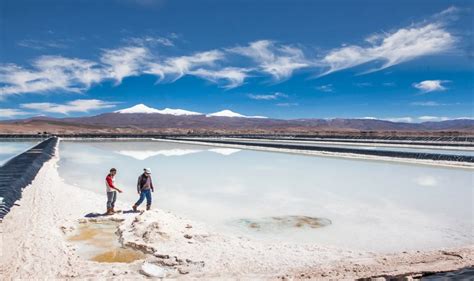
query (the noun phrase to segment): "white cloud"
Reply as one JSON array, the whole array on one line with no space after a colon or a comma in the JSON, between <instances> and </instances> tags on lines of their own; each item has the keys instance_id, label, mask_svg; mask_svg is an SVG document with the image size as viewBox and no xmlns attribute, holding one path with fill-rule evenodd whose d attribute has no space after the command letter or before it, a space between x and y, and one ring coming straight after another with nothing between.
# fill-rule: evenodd
<instances>
[{"instance_id":1,"label":"white cloud","mask_svg":"<svg viewBox=\"0 0 474 281\"><path fill-rule=\"evenodd\" d=\"M100 59L107 67L108 76L116 81L118 84L122 82L123 78L130 76L135 76L141 74L143 70L145 61L150 58L149 50L144 47L124 47L122 48L105 50Z\"/></svg>"},{"instance_id":2,"label":"white cloud","mask_svg":"<svg viewBox=\"0 0 474 281\"><path fill-rule=\"evenodd\" d=\"M73 112L87 112L102 109L115 107L116 103L112 102L108 102L100 100L94 99L84 100L86 99L80 99L71 101L64 104L50 103L27 103L21 104L21 108L29 109L44 112L56 113L67 114Z\"/></svg>"},{"instance_id":3,"label":"white cloud","mask_svg":"<svg viewBox=\"0 0 474 281\"><path fill-rule=\"evenodd\" d=\"M307 68L325 70L325 74L371 62L382 62L378 70L422 56L440 53L452 49L457 40L446 28L446 19L453 16L458 9L451 7L421 24L416 24L387 33L373 34L367 38L364 44L358 45L354 44L331 50L322 59L308 58L299 45L283 45L270 40L254 41L245 46L238 46L233 48L215 49L182 56L164 57L154 54L150 48L154 46L173 46L176 35L172 34L166 37L148 36L127 38L125 47L103 50L98 61L56 56L42 56L33 61L32 66L21 66L14 64L0 64L0 99L8 95L30 93L59 92L84 92L93 85L108 80L113 80L119 85L125 77L149 74L159 77L159 82L173 82L186 75L192 75L212 82L226 88L233 88L244 84L246 78L255 74L269 74L276 82L290 78L296 70ZM427 80L413 85L424 92L446 89L442 84L445 80ZM332 84L320 86L319 91L332 92ZM231 62L236 56L240 67L232 66ZM250 62L243 62L241 55L250 58ZM33 45L34 41L22 43ZM367 85L363 83L358 86Z\"/></svg>"},{"instance_id":4,"label":"white cloud","mask_svg":"<svg viewBox=\"0 0 474 281\"><path fill-rule=\"evenodd\" d=\"M215 83L220 83L223 79L227 83L222 87L227 88L234 88L242 85L246 77L249 70L244 68L227 67L222 69L217 70L213 70L200 68L196 70L190 71L189 70L189 74L202 78Z\"/></svg>"},{"instance_id":5,"label":"white cloud","mask_svg":"<svg viewBox=\"0 0 474 281\"><path fill-rule=\"evenodd\" d=\"M385 120L393 122L398 122L411 123L415 120L414 119L413 117L394 117L390 118L383 119L381 120Z\"/></svg>"},{"instance_id":6,"label":"white cloud","mask_svg":"<svg viewBox=\"0 0 474 281\"><path fill-rule=\"evenodd\" d=\"M446 87L441 84L449 82L448 80L426 80L416 83L414 83L413 86L414 87L425 93L436 91L442 91L447 89Z\"/></svg>"},{"instance_id":7,"label":"white cloud","mask_svg":"<svg viewBox=\"0 0 474 281\"><path fill-rule=\"evenodd\" d=\"M427 101L423 102L414 102L410 103L410 105L417 106L433 107L447 105L447 104L440 103L433 101Z\"/></svg>"},{"instance_id":8,"label":"white cloud","mask_svg":"<svg viewBox=\"0 0 474 281\"><path fill-rule=\"evenodd\" d=\"M0 90L0 98L14 94L55 91L76 92L80 92L89 88L92 84L100 82L103 78L104 73L95 62L87 60L66 58L59 56L42 56L35 60L31 69L26 69L13 64L8 64L0 65L0 83L6 84Z\"/></svg>"},{"instance_id":9,"label":"white cloud","mask_svg":"<svg viewBox=\"0 0 474 281\"><path fill-rule=\"evenodd\" d=\"M317 86L316 89L323 92L334 92L334 89L332 84L327 84L325 85Z\"/></svg>"},{"instance_id":10,"label":"white cloud","mask_svg":"<svg viewBox=\"0 0 474 281\"><path fill-rule=\"evenodd\" d=\"M277 103L276 106L285 107L297 106L300 104L296 103Z\"/></svg>"},{"instance_id":11,"label":"white cloud","mask_svg":"<svg viewBox=\"0 0 474 281\"><path fill-rule=\"evenodd\" d=\"M372 83L368 82L358 82L360 83L356 83L354 84L358 87L364 88L362 87L369 87L373 85Z\"/></svg>"},{"instance_id":12,"label":"white cloud","mask_svg":"<svg viewBox=\"0 0 474 281\"><path fill-rule=\"evenodd\" d=\"M19 116L30 115L31 113L23 111L17 109L7 108L0 108L0 118L11 118Z\"/></svg>"},{"instance_id":13,"label":"white cloud","mask_svg":"<svg viewBox=\"0 0 474 281\"><path fill-rule=\"evenodd\" d=\"M147 69L144 73L152 74L160 77L160 81L165 80L170 80L173 82L188 74L193 70L200 67L207 66L214 66L217 61L224 59L224 55L221 51L217 50L210 50L212 51L199 52L189 56L184 56L167 58L164 62L153 62L149 64Z\"/></svg>"},{"instance_id":14,"label":"white cloud","mask_svg":"<svg viewBox=\"0 0 474 281\"><path fill-rule=\"evenodd\" d=\"M443 121L450 120L453 118L446 117L430 116L422 116L418 118L419 120L423 122L432 121Z\"/></svg>"},{"instance_id":15,"label":"white cloud","mask_svg":"<svg viewBox=\"0 0 474 281\"><path fill-rule=\"evenodd\" d=\"M409 27L399 29L390 33L376 34L369 36L365 41L369 44L364 46L354 45L345 46L331 51L318 63L322 66L328 68L322 75L364 64L370 62L379 61L383 64L375 69L369 70L368 72L380 70L404 62L423 56L445 52L453 48L457 39L445 29L443 21L439 18L435 18L436 22L427 23L422 25L413 25Z\"/></svg>"},{"instance_id":16,"label":"white cloud","mask_svg":"<svg viewBox=\"0 0 474 281\"><path fill-rule=\"evenodd\" d=\"M391 117L387 118L367 117L363 117L360 119L377 120L382 120L394 122L415 123L432 121L433 122L445 121L450 120L469 119L473 119L470 117L454 117L432 116L423 116L413 117L407 116L405 117Z\"/></svg>"},{"instance_id":17,"label":"white cloud","mask_svg":"<svg viewBox=\"0 0 474 281\"><path fill-rule=\"evenodd\" d=\"M285 94L280 92L276 92L272 94L249 94L248 97L255 100L276 100L282 98L286 98L289 96Z\"/></svg>"},{"instance_id":18,"label":"white cloud","mask_svg":"<svg viewBox=\"0 0 474 281\"><path fill-rule=\"evenodd\" d=\"M394 118L390 118L380 119L383 120L394 122L398 122L411 123L415 121L415 119L411 117L392 117Z\"/></svg>"},{"instance_id":19,"label":"white cloud","mask_svg":"<svg viewBox=\"0 0 474 281\"><path fill-rule=\"evenodd\" d=\"M151 46L160 45L170 47L174 46L174 43L172 39L166 37L150 36L144 36L142 37L134 37L128 38L124 40L127 44L132 45L140 45L138 46L151 45Z\"/></svg>"},{"instance_id":20,"label":"white cloud","mask_svg":"<svg viewBox=\"0 0 474 281\"><path fill-rule=\"evenodd\" d=\"M49 40L43 40L25 39L18 42L17 43L18 46L37 50L51 49L64 49L68 47L68 43L67 45L66 42L68 40L55 40L57 41Z\"/></svg>"},{"instance_id":21,"label":"white cloud","mask_svg":"<svg viewBox=\"0 0 474 281\"><path fill-rule=\"evenodd\" d=\"M276 45L273 41L265 40L261 40L250 43L247 47L237 47L228 49L228 51L234 53L249 57L259 64L259 67L261 71L268 73L274 77L277 81L289 78L295 70L307 67L311 65L308 59L306 59L301 49L287 45Z\"/></svg>"}]
</instances>

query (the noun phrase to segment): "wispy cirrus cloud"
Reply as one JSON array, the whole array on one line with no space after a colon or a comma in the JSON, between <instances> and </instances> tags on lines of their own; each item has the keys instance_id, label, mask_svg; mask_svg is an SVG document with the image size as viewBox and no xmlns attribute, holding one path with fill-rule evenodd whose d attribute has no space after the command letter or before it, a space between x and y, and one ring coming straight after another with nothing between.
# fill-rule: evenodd
<instances>
[{"instance_id":1,"label":"wispy cirrus cloud","mask_svg":"<svg viewBox=\"0 0 474 281\"><path fill-rule=\"evenodd\" d=\"M53 103L45 102L47 103L25 103L20 105L21 108L43 112L66 114L74 112L87 112L102 109L110 108L115 107L117 103L113 102L109 102L95 99L78 99L63 104Z\"/></svg>"},{"instance_id":2,"label":"wispy cirrus cloud","mask_svg":"<svg viewBox=\"0 0 474 281\"><path fill-rule=\"evenodd\" d=\"M429 23L415 24L411 26L398 29L392 32L374 34L368 37L365 45L352 45L346 46L329 51L320 61L319 64L328 69L321 75L326 75L338 71L350 68L372 62L381 62L381 66L365 71L370 72L381 70L422 56L437 54L451 50L454 46L457 40L445 27L445 20L458 10L454 8L450 8L432 17Z\"/></svg>"},{"instance_id":3,"label":"wispy cirrus cloud","mask_svg":"<svg viewBox=\"0 0 474 281\"><path fill-rule=\"evenodd\" d=\"M287 45L279 45L272 41L268 40L261 40L250 43L248 46L241 46L228 49L229 52L234 53L251 58L253 60L257 63L260 70L271 75L274 79L278 81L289 78L295 70L307 67L311 65L311 63L305 56L302 50L296 47Z\"/></svg>"},{"instance_id":4,"label":"wispy cirrus cloud","mask_svg":"<svg viewBox=\"0 0 474 281\"><path fill-rule=\"evenodd\" d=\"M421 116L417 118L422 122L435 121L441 121L452 120L452 118L439 116Z\"/></svg>"},{"instance_id":5,"label":"wispy cirrus cloud","mask_svg":"<svg viewBox=\"0 0 474 281\"><path fill-rule=\"evenodd\" d=\"M448 105L449 104L434 102L436 101L425 101L421 102L414 102L410 103L410 105L415 106L433 107Z\"/></svg>"},{"instance_id":6,"label":"wispy cirrus cloud","mask_svg":"<svg viewBox=\"0 0 474 281\"><path fill-rule=\"evenodd\" d=\"M431 122L429 121L437 122L441 121L454 120L467 119L471 120L474 118L470 117L457 117L435 116L421 116L415 117L409 116L405 116L403 117L385 117L381 118L373 117L363 117L360 119L375 120L381 120L393 122L413 123L426 122Z\"/></svg>"},{"instance_id":7,"label":"wispy cirrus cloud","mask_svg":"<svg viewBox=\"0 0 474 281\"><path fill-rule=\"evenodd\" d=\"M255 100L276 100L282 98L287 98L288 96L289 95L279 92L274 92L276 93L268 94L248 94L248 97Z\"/></svg>"},{"instance_id":8,"label":"wispy cirrus cloud","mask_svg":"<svg viewBox=\"0 0 474 281\"><path fill-rule=\"evenodd\" d=\"M160 45L168 47L172 47L175 46L173 39L168 37L157 36L153 36L147 35L149 36L137 37L132 37L124 39L124 42L129 45L146 46L155 46Z\"/></svg>"},{"instance_id":9,"label":"wispy cirrus cloud","mask_svg":"<svg viewBox=\"0 0 474 281\"><path fill-rule=\"evenodd\" d=\"M21 116L30 115L31 113L23 111L18 109L8 108L0 108L0 118L11 118Z\"/></svg>"},{"instance_id":10,"label":"wispy cirrus cloud","mask_svg":"<svg viewBox=\"0 0 474 281\"><path fill-rule=\"evenodd\" d=\"M173 82L188 74L197 68L205 66L214 66L216 62L224 59L224 53L218 50L209 50L211 51L198 52L188 56L182 56L167 58L163 61L157 60L152 62L148 64L148 67L145 71L145 73L155 75L159 77L161 82L167 80Z\"/></svg>"},{"instance_id":11,"label":"wispy cirrus cloud","mask_svg":"<svg viewBox=\"0 0 474 281\"><path fill-rule=\"evenodd\" d=\"M102 81L105 74L98 64L92 61L80 59L74 59L57 56L41 56L33 62L33 67L28 69L12 64L6 64L0 65L0 83L6 84L0 90L0 98L9 95L35 92L40 93L51 91L80 92L87 89L93 84Z\"/></svg>"},{"instance_id":12,"label":"wispy cirrus cloud","mask_svg":"<svg viewBox=\"0 0 474 281\"><path fill-rule=\"evenodd\" d=\"M224 81L223 88L234 88L239 86L243 84L245 79L248 75L249 70L244 68L228 67L224 67L226 68L216 70L199 68L195 70L190 71L189 74L205 79L214 83L218 84L222 81Z\"/></svg>"},{"instance_id":13,"label":"wispy cirrus cloud","mask_svg":"<svg viewBox=\"0 0 474 281\"><path fill-rule=\"evenodd\" d=\"M329 93L334 92L334 88L332 84L324 84L326 85L321 85L316 87L317 90L323 92Z\"/></svg>"},{"instance_id":14,"label":"wispy cirrus cloud","mask_svg":"<svg viewBox=\"0 0 474 281\"><path fill-rule=\"evenodd\" d=\"M108 73L108 76L116 81L117 84L120 84L125 77L136 76L142 73L144 69L144 65L146 61L150 58L150 54L148 49L144 47L122 47L124 48L112 49L108 49L104 51L100 59L102 63L108 66L105 68Z\"/></svg>"},{"instance_id":15,"label":"wispy cirrus cloud","mask_svg":"<svg viewBox=\"0 0 474 281\"><path fill-rule=\"evenodd\" d=\"M426 80L417 83L413 83L413 87L417 88L419 90L424 93L427 93L437 91L443 91L447 89L443 84L443 83L447 83L451 81L447 80Z\"/></svg>"},{"instance_id":16,"label":"wispy cirrus cloud","mask_svg":"<svg viewBox=\"0 0 474 281\"><path fill-rule=\"evenodd\" d=\"M416 118L410 117L391 117L387 118L382 118L379 120L384 120L394 122L413 123L411 122L413 122L417 119Z\"/></svg>"},{"instance_id":17,"label":"wispy cirrus cloud","mask_svg":"<svg viewBox=\"0 0 474 281\"><path fill-rule=\"evenodd\" d=\"M284 103L277 103L276 106L283 107L289 107L296 106L300 105L297 103L293 103L295 102L291 103L286 102Z\"/></svg>"},{"instance_id":18,"label":"wispy cirrus cloud","mask_svg":"<svg viewBox=\"0 0 474 281\"><path fill-rule=\"evenodd\" d=\"M0 64L0 98L13 94L56 92L85 92L93 85L107 81L114 81L117 86L124 78L146 74L158 76L158 83L174 82L187 75L191 75L211 82L221 87L230 89L242 85L248 77L269 75L277 82L289 79L297 70L310 69L316 73L328 74L368 63L381 65L367 71L376 71L423 56L437 54L449 51L455 47L458 38L451 34L446 23L454 17L459 9L449 8L425 21L389 32L374 34L365 39L365 43L349 45L327 51L323 56L310 55L303 51L309 49L296 44L284 44L270 40L259 40L235 47L215 49L177 56L164 56L153 48L174 45L173 36L162 37L156 36L130 37L125 41L126 46L101 50L98 61L60 56L42 56L34 59L32 64L28 66L13 64ZM413 85L425 93L445 89L444 80L426 80ZM329 92L333 91L331 84L320 86L319 91ZM241 57L249 58L248 62Z\"/></svg>"},{"instance_id":19,"label":"wispy cirrus cloud","mask_svg":"<svg viewBox=\"0 0 474 281\"><path fill-rule=\"evenodd\" d=\"M225 53L219 50L209 50L211 51L198 52L188 56L183 56L167 58L163 61L159 61L159 59L148 64L145 73L154 75L159 77L159 82L174 82L186 75L192 75L209 81L213 83L218 84L225 88L234 88L243 84L251 69L239 67L232 67L217 65L217 63L225 59Z\"/></svg>"},{"instance_id":20,"label":"wispy cirrus cloud","mask_svg":"<svg viewBox=\"0 0 474 281\"><path fill-rule=\"evenodd\" d=\"M21 47L26 48L37 50L54 49L63 49L68 48L70 42L67 40L62 39L52 40L41 40L29 39L25 39L17 42L17 45Z\"/></svg>"}]
</instances>

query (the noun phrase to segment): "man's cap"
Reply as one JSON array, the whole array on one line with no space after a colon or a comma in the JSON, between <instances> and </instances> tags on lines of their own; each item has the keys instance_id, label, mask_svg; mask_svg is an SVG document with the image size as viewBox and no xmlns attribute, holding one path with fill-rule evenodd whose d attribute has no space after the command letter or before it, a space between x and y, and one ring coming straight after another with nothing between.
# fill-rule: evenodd
<instances>
[{"instance_id":1,"label":"man's cap","mask_svg":"<svg viewBox=\"0 0 474 281\"><path fill-rule=\"evenodd\" d=\"M151 174L151 169L149 168L144 168L144 172L148 174Z\"/></svg>"}]
</instances>

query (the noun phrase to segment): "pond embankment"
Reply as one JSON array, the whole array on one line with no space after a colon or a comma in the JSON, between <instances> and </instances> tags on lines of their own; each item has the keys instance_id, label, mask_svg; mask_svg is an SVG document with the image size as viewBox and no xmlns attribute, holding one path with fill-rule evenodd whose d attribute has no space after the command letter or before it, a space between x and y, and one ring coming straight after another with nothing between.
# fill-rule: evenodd
<instances>
[{"instance_id":1,"label":"pond embankment","mask_svg":"<svg viewBox=\"0 0 474 281\"><path fill-rule=\"evenodd\" d=\"M22 190L31 183L45 162L51 159L55 154L56 146L59 138L51 137L38 144L32 148L16 156L0 167L0 221L8 213L17 200L21 198Z\"/></svg>"},{"instance_id":2,"label":"pond embankment","mask_svg":"<svg viewBox=\"0 0 474 281\"><path fill-rule=\"evenodd\" d=\"M270 142L258 141L250 141L235 139L209 138L167 138L166 141L216 146L222 146L235 148L292 153L304 154L322 156L328 156L377 160L393 161L433 165L439 166L462 167L470 167L474 166L474 156L466 155L444 154L420 152L413 152L389 150L373 150L354 148L350 148L326 146L319 146L316 144L301 144L279 143L278 141Z\"/></svg>"}]
</instances>

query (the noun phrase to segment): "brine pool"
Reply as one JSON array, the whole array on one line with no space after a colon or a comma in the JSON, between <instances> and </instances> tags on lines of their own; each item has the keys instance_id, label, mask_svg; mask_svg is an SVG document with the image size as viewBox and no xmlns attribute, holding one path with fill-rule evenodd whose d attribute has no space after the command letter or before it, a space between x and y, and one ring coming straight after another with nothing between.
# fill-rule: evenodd
<instances>
[{"instance_id":1,"label":"brine pool","mask_svg":"<svg viewBox=\"0 0 474 281\"><path fill-rule=\"evenodd\" d=\"M0 166L4 165L8 160L32 147L40 141L32 140L0 140Z\"/></svg>"},{"instance_id":2,"label":"brine pool","mask_svg":"<svg viewBox=\"0 0 474 281\"><path fill-rule=\"evenodd\" d=\"M381 252L433 249L474 244L474 215L473 170L400 163L302 155L156 141L60 141L59 175L68 183L104 196L105 210L105 178L110 168L115 167L118 171L116 183L124 192L117 199L131 206L137 199L136 182L145 167L151 168L156 190L154 194L152 207L164 209L197 221L203 222L219 231L266 240L285 241L301 243L316 243L321 245Z\"/></svg>"}]
</instances>

